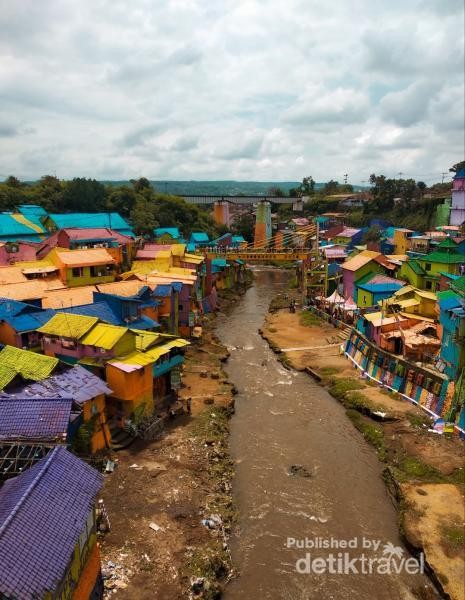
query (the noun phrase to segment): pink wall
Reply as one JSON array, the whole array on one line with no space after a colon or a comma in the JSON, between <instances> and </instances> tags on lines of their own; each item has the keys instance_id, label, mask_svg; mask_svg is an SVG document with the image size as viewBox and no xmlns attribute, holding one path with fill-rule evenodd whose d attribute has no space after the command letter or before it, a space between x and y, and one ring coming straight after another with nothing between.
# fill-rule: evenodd
<instances>
[{"instance_id":1,"label":"pink wall","mask_svg":"<svg viewBox=\"0 0 465 600\"><path fill-rule=\"evenodd\" d=\"M4 266L12 264L12 262L23 261L31 261L36 260L36 252L37 248L32 245L20 242L15 242L14 245L18 247L18 252L13 253L11 252L7 252L7 246L5 245L0 246L0 265ZM11 248L11 244L9 247Z\"/></svg>"}]
</instances>

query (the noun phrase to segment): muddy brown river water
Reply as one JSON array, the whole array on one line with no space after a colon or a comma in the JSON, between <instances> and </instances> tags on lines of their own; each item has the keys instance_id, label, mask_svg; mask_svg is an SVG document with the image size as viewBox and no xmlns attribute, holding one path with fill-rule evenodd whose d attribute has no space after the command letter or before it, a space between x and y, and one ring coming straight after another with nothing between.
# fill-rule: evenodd
<instances>
[{"instance_id":1,"label":"muddy brown river water","mask_svg":"<svg viewBox=\"0 0 465 600\"><path fill-rule=\"evenodd\" d=\"M419 566L415 558L408 563L409 575L404 561L411 556L402 544L398 533L397 514L381 478L382 469L375 452L352 425L340 404L306 374L285 370L258 332L273 296L285 288L289 275L282 271L257 267L255 274L255 284L238 303L230 315L218 319L218 336L232 353L225 369L240 393L236 396L236 412L231 423L231 452L237 464L233 490L239 514L238 528L232 539L233 559L239 574L228 586L224 597L228 600L283 600L394 600L433 596L416 595L430 586L426 576L413 574ZM383 575L375 572L381 567Z\"/></svg>"}]
</instances>

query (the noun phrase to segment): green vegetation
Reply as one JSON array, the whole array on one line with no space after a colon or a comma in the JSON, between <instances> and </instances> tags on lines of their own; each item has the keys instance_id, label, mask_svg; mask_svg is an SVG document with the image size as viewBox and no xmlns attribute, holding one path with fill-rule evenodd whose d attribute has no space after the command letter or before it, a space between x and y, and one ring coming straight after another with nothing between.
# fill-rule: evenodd
<instances>
[{"instance_id":1,"label":"green vegetation","mask_svg":"<svg viewBox=\"0 0 465 600\"><path fill-rule=\"evenodd\" d=\"M444 481L444 478L438 470L431 466L426 464L416 457L409 455L404 455L400 461L399 466L400 471L397 478L401 481L412 479L420 480L430 482L439 482Z\"/></svg>"},{"instance_id":2,"label":"green vegetation","mask_svg":"<svg viewBox=\"0 0 465 600\"><path fill-rule=\"evenodd\" d=\"M300 316L300 325L305 326L311 327L312 326L317 326L321 325L321 319L309 311L302 311L301 315Z\"/></svg>"},{"instance_id":3,"label":"green vegetation","mask_svg":"<svg viewBox=\"0 0 465 600\"><path fill-rule=\"evenodd\" d=\"M362 434L367 441L376 448L379 457L382 461L386 460L387 450L384 438L384 434L382 426L373 423L368 420L368 418L362 416L358 410L351 409L347 409L346 413L354 425Z\"/></svg>"},{"instance_id":4,"label":"green vegetation","mask_svg":"<svg viewBox=\"0 0 465 600\"><path fill-rule=\"evenodd\" d=\"M333 379L330 386L329 390L332 396L339 400L345 400L347 393L355 390L359 390L365 388L364 384L353 379L349 378L340 378L338 379Z\"/></svg>"},{"instance_id":5,"label":"green vegetation","mask_svg":"<svg viewBox=\"0 0 465 600\"><path fill-rule=\"evenodd\" d=\"M447 555L450 556L458 553L462 554L465 550L465 528L461 525L457 526L444 523L442 526L442 533L441 544L446 552Z\"/></svg>"}]
</instances>

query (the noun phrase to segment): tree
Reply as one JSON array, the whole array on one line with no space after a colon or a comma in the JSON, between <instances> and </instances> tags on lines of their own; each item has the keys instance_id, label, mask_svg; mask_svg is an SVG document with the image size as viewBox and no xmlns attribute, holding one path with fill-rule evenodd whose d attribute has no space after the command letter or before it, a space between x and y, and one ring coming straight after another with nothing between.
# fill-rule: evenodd
<instances>
[{"instance_id":1,"label":"tree","mask_svg":"<svg viewBox=\"0 0 465 600\"><path fill-rule=\"evenodd\" d=\"M79 178L75 178L71 181L66 182L62 200L62 204L61 209L70 211L97 212L105 209L105 189L104 185L94 179Z\"/></svg>"},{"instance_id":2,"label":"tree","mask_svg":"<svg viewBox=\"0 0 465 600\"><path fill-rule=\"evenodd\" d=\"M285 193L284 192L280 187L276 186L272 186L267 190L266 194L267 196L276 197L285 197Z\"/></svg>"},{"instance_id":3,"label":"tree","mask_svg":"<svg viewBox=\"0 0 465 600\"><path fill-rule=\"evenodd\" d=\"M323 190L324 195L331 195L337 193L339 190L339 184L336 180L331 180L326 183L325 184Z\"/></svg>"},{"instance_id":4,"label":"tree","mask_svg":"<svg viewBox=\"0 0 465 600\"><path fill-rule=\"evenodd\" d=\"M232 232L237 235L242 235L248 242L252 242L254 238L255 223L255 219L252 213L245 213L236 218L232 226Z\"/></svg>"},{"instance_id":5,"label":"tree","mask_svg":"<svg viewBox=\"0 0 465 600\"><path fill-rule=\"evenodd\" d=\"M151 184L149 180L146 177L142 177L136 180L132 179L131 178L130 182L133 186L136 192L140 192L145 189L153 189Z\"/></svg>"},{"instance_id":6,"label":"tree","mask_svg":"<svg viewBox=\"0 0 465 600\"><path fill-rule=\"evenodd\" d=\"M7 186L15 188L20 188L23 186L22 185L19 179L16 177L12 175L11 175L6 178L5 183Z\"/></svg>"},{"instance_id":7,"label":"tree","mask_svg":"<svg viewBox=\"0 0 465 600\"><path fill-rule=\"evenodd\" d=\"M302 181L302 183L300 187L303 195L309 195L313 193L315 186L315 181L314 181L312 176L310 175L311 176L304 177Z\"/></svg>"},{"instance_id":8,"label":"tree","mask_svg":"<svg viewBox=\"0 0 465 600\"><path fill-rule=\"evenodd\" d=\"M365 244L369 242L377 242L380 240L381 236L381 231L380 227L375 225L375 226L370 227L366 232L363 237L363 243Z\"/></svg>"},{"instance_id":9,"label":"tree","mask_svg":"<svg viewBox=\"0 0 465 600\"><path fill-rule=\"evenodd\" d=\"M451 172L457 173L458 172L464 169L465 169L465 161L461 161L453 165L449 170Z\"/></svg>"},{"instance_id":10,"label":"tree","mask_svg":"<svg viewBox=\"0 0 465 600\"><path fill-rule=\"evenodd\" d=\"M155 217L154 203L146 198L138 196L130 214L131 220L134 230L137 235L153 237L153 230L160 225L159 224Z\"/></svg>"}]
</instances>

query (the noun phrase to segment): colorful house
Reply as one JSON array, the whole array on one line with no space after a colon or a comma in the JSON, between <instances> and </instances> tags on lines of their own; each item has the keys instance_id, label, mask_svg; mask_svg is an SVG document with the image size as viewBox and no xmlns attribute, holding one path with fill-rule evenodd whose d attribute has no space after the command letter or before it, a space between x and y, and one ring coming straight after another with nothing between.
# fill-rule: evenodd
<instances>
[{"instance_id":1,"label":"colorful house","mask_svg":"<svg viewBox=\"0 0 465 600\"><path fill-rule=\"evenodd\" d=\"M390 297L396 291L402 288L405 284L405 282L380 274L374 275L369 274L355 282L355 292L354 299L358 307L369 307L377 305L382 300Z\"/></svg>"},{"instance_id":2,"label":"colorful house","mask_svg":"<svg viewBox=\"0 0 465 600\"><path fill-rule=\"evenodd\" d=\"M89 229L100 228L109 229L117 232L125 236L136 237L130 225L116 212L109 212L107 213L68 213L62 214L54 213L42 218L43 223L48 231L53 232L61 229L74 228Z\"/></svg>"},{"instance_id":3,"label":"colorful house","mask_svg":"<svg viewBox=\"0 0 465 600\"><path fill-rule=\"evenodd\" d=\"M387 272L391 273L395 271L395 265L389 261L380 252L364 250L341 264L343 275L343 280L344 298L354 297L355 291L355 283L362 278L370 274L382 274Z\"/></svg>"},{"instance_id":4,"label":"colorful house","mask_svg":"<svg viewBox=\"0 0 465 600\"><path fill-rule=\"evenodd\" d=\"M63 248L71 250L85 250L91 248L105 248L114 260L116 264L124 268L128 269L135 255L135 243L133 238L107 228L77 228L71 228L61 229L53 234L44 242L39 247L37 253L38 258L43 258L54 248Z\"/></svg>"},{"instance_id":5,"label":"colorful house","mask_svg":"<svg viewBox=\"0 0 465 600\"><path fill-rule=\"evenodd\" d=\"M157 244L178 244L183 243L182 237L178 227L161 227L154 229L154 237Z\"/></svg>"},{"instance_id":6,"label":"colorful house","mask_svg":"<svg viewBox=\"0 0 465 600\"><path fill-rule=\"evenodd\" d=\"M0 298L0 343L25 349L40 350L40 337L36 330L50 319L55 312L51 310L42 310L35 306L24 302Z\"/></svg>"},{"instance_id":7,"label":"colorful house","mask_svg":"<svg viewBox=\"0 0 465 600\"><path fill-rule=\"evenodd\" d=\"M411 247L410 239L415 233L414 231L409 229L403 228L395 228L392 237L394 245L394 254L406 254Z\"/></svg>"},{"instance_id":8,"label":"colorful house","mask_svg":"<svg viewBox=\"0 0 465 600\"><path fill-rule=\"evenodd\" d=\"M101 248L93 248L84 250L74 250L54 249L48 254L47 259L52 262L57 267L62 282L68 287L95 285L95 284L113 282L117 273L117 267L116 262L107 249Z\"/></svg>"},{"instance_id":9,"label":"colorful house","mask_svg":"<svg viewBox=\"0 0 465 600\"><path fill-rule=\"evenodd\" d=\"M451 238L447 238L440 243L435 251L424 256L405 262L400 269L400 276L409 281L412 285L432 291L436 291L439 287L439 281L442 273L446 273L454 275L461 275L461 271L465 268L465 254L460 252L460 247Z\"/></svg>"},{"instance_id":10,"label":"colorful house","mask_svg":"<svg viewBox=\"0 0 465 600\"><path fill-rule=\"evenodd\" d=\"M388 312L396 312L408 317L416 315L420 318L435 319L436 315L436 309L437 297L435 293L415 288L408 285L401 288L397 291L389 298L384 301L383 305Z\"/></svg>"},{"instance_id":11,"label":"colorful house","mask_svg":"<svg viewBox=\"0 0 465 600\"><path fill-rule=\"evenodd\" d=\"M332 243L336 245L344 245L350 249L361 242L363 235L363 230L354 228L347 227L343 227L332 239Z\"/></svg>"},{"instance_id":12,"label":"colorful house","mask_svg":"<svg viewBox=\"0 0 465 600\"><path fill-rule=\"evenodd\" d=\"M17 261L31 261L36 260L37 251L39 247L38 243L23 241L16 241L0 242L0 266L14 265Z\"/></svg>"},{"instance_id":13,"label":"colorful house","mask_svg":"<svg viewBox=\"0 0 465 600\"><path fill-rule=\"evenodd\" d=\"M16 242L20 240L28 242L41 242L46 236L46 232L43 226L35 223L22 214L20 213L0 213L0 241L7 242Z\"/></svg>"},{"instance_id":14,"label":"colorful house","mask_svg":"<svg viewBox=\"0 0 465 600\"><path fill-rule=\"evenodd\" d=\"M450 215L450 225L455 226L463 226L465 222L465 164L461 162L461 165L454 176L453 181L452 197Z\"/></svg>"},{"instance_id":15,"label":"colorful house","mask_svg":"<svg viewBox=\"0 0 465 600\"><path fill-rule=\"evenodd\" d=\"M451 284L451 290L438 293L438 300L440 312L439 319L443 329L442 343L438 368L449 376L451 380L456 381L465 365L465 277Z\"/></svg>"},{"instance_id":16,"label":"colorful house","mask_svg":"<svg viewBox=\"0 0 465 600\"><path fill-rule=\"evenodd\" d=\"M96 513L95 509L96 499L103 483L103 476L96 470L69 452L63 447L56 447L46 456L21 474L5 482L0 489L0 590L2 597L20 600L80 599L101 598L103 593L99 549L97 541Z\"/></svg>"}]
</instances>

